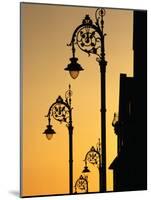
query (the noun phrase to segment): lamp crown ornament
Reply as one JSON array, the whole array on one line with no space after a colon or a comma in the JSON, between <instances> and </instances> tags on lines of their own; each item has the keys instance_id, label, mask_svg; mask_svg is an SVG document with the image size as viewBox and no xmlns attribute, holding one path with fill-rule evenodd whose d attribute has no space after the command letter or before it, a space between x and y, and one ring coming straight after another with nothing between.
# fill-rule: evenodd
<instances>
[{"instance_id":1,"label":"lamp crown ornament","mask_svg":"<svg viewBox=\"0 0 151 200\"><path fill-rule=\"evenodd\" d=\"M56 103L63 103L63 98L60 96L58 96L57 100L56 98Z\"/></svg>"},{"instance_id":2,"label":"lamp crown ornament","mask_svg":"<svg viewBox=\"0 0 151 200\"><path fill-rule=\"evenodd\" d=\"M85 25L92 25L93 23L89 15L87 14L83 20L82 23Z\"/></svg>"}]
</instances>

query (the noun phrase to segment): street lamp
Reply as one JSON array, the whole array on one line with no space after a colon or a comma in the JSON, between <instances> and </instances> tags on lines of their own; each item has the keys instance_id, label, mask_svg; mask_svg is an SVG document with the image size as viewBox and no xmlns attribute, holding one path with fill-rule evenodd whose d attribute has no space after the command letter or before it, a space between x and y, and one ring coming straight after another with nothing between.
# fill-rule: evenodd
<instances>
[{"instance_id":1,"label":"street lamp","mask_svg":"<svg viewBox=\"0 0 151 200\"><path fill-rule=\"evenodd\" d=\"M82 71L84 69L79 65L81 64L77 63L78 60L79 59L73 56L74 57L70 58L71 63L69 64L68 64L67 68L64 69L67 71L69 71L70 75L73 79L76 79L78 77L79 73L79 71Z\"/></svg>"},{"instance_id":2,"label":"street lamp","mask_svg":"<svg viewBox=\"0 0 151 200\"><path fill-rule=\"evenodd\" d=\"M50 123L50 115L46 116L48 117L48 123L47 127L43 133L44 134L45 134L47 139L50 140L51 140L54 134L56 133L52 127L52 125Z\"/></svg>"},{"instance_id":3,"label":"street lamp","mask_svg":"<svg viewBox=\"0 0 151 200\"><path fill-rule=\"evenodd\" d=\"M48 113L46 116L47 118L48 116L48 124L46 129L43 134L46 134L47 139L49 139L50 140L55 133L55 132L53 129L51 123L50 125L50 120L51 116L56 120L60 122L65 122L68 129L69 135L69 191L71 195L73 192L73 137L72 139L73 134L72 117L71 97L72 95L71 87L69 84L69 89L65 94L65 102L61 96L58 96L58 97L54 103L50 106Z\"/></svg>"},{"instance_id":4,"label":"street lamp","mask_svg":"<svg viewBox=\"0 0 151 200\"><path fill-rule=\"evenodd\" d=\"M70 58L71 63L64 69L70 72L71 77L75 79L78 76L79 72L83 70L83 68L77 62L78 58L75 57L75 47L76 45L83 51L89 55L93 54L97 55L96 61L99 63L101 78L101 84L100 82L101 88L101 131L102 153L102 174L101 178L102 192L106 192L106 68L107 62L105 59L105 47L104 40L106 35L104 32L104 20L103 18L105 14L105 9L101 9L99 7L96 11L95 16L96 21L94 24L93 22L89 16L90 15L86 15L82 22L82 24L77 27L73 33L71 41L71 42L67 45L72 47L72 52L73 56L74 57Z\"/></svg>"},{"instance_id":5,"label":"street lamp","mask_svg":"<svg viewBox=\"0 0 151 200\"><path fill-rule=\"evenodd\" d=\"M75 193L88 193L88 176L85 176L81 175L77 180L75 184Z\"/></svg>"},{"instance_id":6,"label":"street lamp","mask_svg":"<svg viewBox=\"0 0 151 200\"><path fill-rule=\"evenodd\" d=\"M100 193L102 191L101 178L101 163L102 165L101 160L101 147L100 138L96 146L96 149L93 145L87 153L84 160L85 164L84 168L82 172L85 174L89 173L91 171L88 168L88 161L91 165L92 163L95 167L96 165L99 171L99 189Z\"/></svg>"}]
</instances>

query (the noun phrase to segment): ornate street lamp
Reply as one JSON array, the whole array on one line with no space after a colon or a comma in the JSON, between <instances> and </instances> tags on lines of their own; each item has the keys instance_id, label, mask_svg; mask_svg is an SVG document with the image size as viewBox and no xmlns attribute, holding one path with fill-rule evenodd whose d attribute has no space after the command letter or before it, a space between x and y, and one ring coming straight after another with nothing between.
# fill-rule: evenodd
<instances>
[{"instance_id":1,"label":"ornate street lamp","mask_svg":"<svg viewBox=\"0 0 151 200\"><path fill-rule=\"evenodd\" d=\"M75 193L88 193L88 176L85 176L81 175L77 180L75 184Z\"/></svg>"},{"instance_id":2,"label":"ornate street lamp","mask_svg":"<svg viewBox=\"0 0 151 200\"><path fill-rule=\"evenodd\" d=\"M46 134L46 138L49 140L51 140L54 134L56 133L52 127L52 125L50 123L50 115L46 117L48 117L48 124L46 130L42 133L45 134Z\"/></svg>"},{"instance_id":3,"label":"ornate street lamp","mask_svg":"<svg viewBox=\"0 0 151 200\"><path fill-rule=\"evenodd\" d=\"M73 134L72 117L71 97L72 95L71 87L69 84L69 89L65 94L65 102L61 96L58 96L58 97L54 103L50 106L48 113L46 116L47 118L48 116L48 124L46 129L43 134L46 134L47 139L51 139L55 132L53 129L51 123L50 125L50 120L51 116L57 121L66 123L67 129L68 127L69 137L69 191L71 195L73 192L73 137L72 139Z\"/></svg>"},{"instance_id":4,"label":"ornate street lamp","mask_svg":"<svg viewBox=\"0 0 151 200\"><path fill-rule=\"evenodd\" d=\"M70 58L71 63L69 64L68 64L67 68L64 69L67 71L69 71L70 74L73 79L76 79L78 76L79 75L79 71L83 70L84 69L80 66L81 65L77 63L78 60L79 59L73 56L74 57Z\"/></svg>"},{"instance_id":5,"label":"ornate street lamp","mask_svg":"<svg viewBox=\"0 0 151 200\"><path fill-rule=\"evenodd\" d=\"M105 9L100 9L100 8L96 10L95 17L96 21L94 24L93 22L89 16L90 15L86 15L82 22L82 24L77 27L73 33L71 41L69 45L67 45L72 47L72 52L73 56L74 57L70 58L71 63L64 69L70 72L71 77L75 79L78 76L79 72L83 70L83 68L77 62L78 58L75 57L75 47L76 45L83 51L89 55L94 54L97 56L96 60L99 64L101 76L101 131L102 153L102 173L101 184L102 192L106 191L106 74L106 68L107 62L105 59L105 47L104 40L106 35L104 32L104 20L103 18L105 14Z\"/></svg>"},{"instance_id":6,"label":"ornate street lamp","mask_svg":"<svg viewBox=\"0 0 151 200\"><path fill-rule=\"evenodd\" d=\"M97 166L97 167L99 171L99 189L100 193L102 191L101 186L102 188L101 181L101 168L102 170L101 163L102 165L101 160L101 147L100 138L96 146L96 149L93 145L87 153L84 160L85 164L85 166L82 172L84 173L88 173L91 171L88 168L88 163L93 164L91 165Z\"/></svg>"}]
</instances>

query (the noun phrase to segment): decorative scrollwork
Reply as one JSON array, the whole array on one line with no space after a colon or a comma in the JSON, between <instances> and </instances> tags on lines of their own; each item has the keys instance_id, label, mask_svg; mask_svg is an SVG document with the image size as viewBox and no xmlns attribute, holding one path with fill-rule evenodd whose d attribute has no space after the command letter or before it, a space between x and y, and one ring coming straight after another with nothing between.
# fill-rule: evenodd
<instances>
[{"instance_id":1,"label":"decorative scrollwork","mask_svg":"<svg viewBox=\"0 0 151 200\"><path fill-rule=\"evenodd\" d=\"M65 105L60 103L58 103L54 104L54 105L51 109L51 115L52 115L54 119L58 120L60 122L67 122L67 120L69 117L69 110Z\"/></svg>"},{"instance_id":2,"label":"decorative scrollwork","mask_svg":"<svg viewBox=\"0 0 151 200\"><path fill-rule=\"evenodd\" d=\"M71 41L67 46L71 46L72 48L73 57L75 57L75 46L76 44L79 48L90 56L92 54L98 55L97 60L99 63L99 60L104 59L105 61L105 53L104 42L104 38L106 35L103 30L104 28L104 20L103 18L106 13L105 9L103 8L97 8L95 15L96 21L94 24L89 15L86 15L82 22L82 24L77 27L73 33Z\"/></svg>"},{"instance_id":3,"label":"decorative scrollwork","mask_svg":"<svg viewBox=\"0 0 151 200\"><path fill-rule=\"evenodd\" d=\"M79 192L88 192L88 182L86 177L83 177L82 174L76 182L75 185L75 189L76 193Z\"/></svg>"},{"instance_id":4,"label":"decorative scrollwork","mask_svg":"<svg viewBox=\"0 0 151 200\"><path fill-rule=\"evenodd\" d=\"M100 17L103 18L105 16L106 12L107 11L103 8L98 8L96 11L95 16L97 21Z\"/></svg>"},{"instance_id":5,"label":"decorative scrollwork","mask_svg":"<svg viewBox=\"0 0 151 200\"><path fill-rule=\"evenodd\" d=\"M50 106L48 113L46 117L48 117L48 121L50 121L50 116L53 116L54 119L60 122L65 122L67 125L68 126L70 122L71 125L71 109L72 111L71 102L71 95L72 97L71 85L69 85L69 90L67 90L65 94L66 97L65 102L61 96L58 96L58 97L54 103Z\"/></svg>"},{"instance_id":6,"label":"decorative scrollwork","mask_svg":"<svg viewBox=\"0 0 151 200\"><path fill-rule=\"evenodd\" d=\"M94 54L99 55L100 45L101 44L100 41L100 37L98 32L93 29L90 25L86 25L83 27L81 27L77 33L76 38L76 43L82 51L86 52L89 56L91 53Z\"/></svg>"},{"instance_id":7,"label":"decorative scrollwork","mask_svg":"<svg viewBox=\"0 0 151 200\"><path fill-rule=\"evenodd\" d=\"M71 91L71 86L69 84L69 90L66 91L65 96L66 99L70 99L73 94L72 89Z\"/></svg>"},{"instance_id":8,"label":"decorative scrollwork","mask_svg":"<svg viewBox=\"0 0 151 200\"><path fill-rule=\"evenodd\" d=\"M105 16L106 12L107 11L103 8L98 8L96 11L95 15L96 21L96 23L95 23L97 27L99 27L101 31L102 36L104 37L106 34L103 33L104 25L104 21L103 17Z\"/></svg>"},{"instance_id":9,"label":"decorative scrollwork","mask_svg":"<svg viewBox=\"0 0 151 200\"><path fill-rule=\"evenodd\" d=\"M93 165L97 166L98 170L100 168L101 164L101 146L100 139L99 139L97 144L96 147L96 149L93 145L91 148L87 153L85 157L85 161L84 159L85 163L85 166L87 166L87 162L88 162Z\"/></svg>"},{"instance_id":10,"label":"decorative scrollwork","mask_svg":"<svg viewBox=\"0 0 151 200\"><path fill-rule=\"evenodd\" d=\"M87 161L92 164L94 165L98 165L100 160L100 156L98 152L96 151L94 147L93 146L87 155Z\"/></svg>"}]
</instances>

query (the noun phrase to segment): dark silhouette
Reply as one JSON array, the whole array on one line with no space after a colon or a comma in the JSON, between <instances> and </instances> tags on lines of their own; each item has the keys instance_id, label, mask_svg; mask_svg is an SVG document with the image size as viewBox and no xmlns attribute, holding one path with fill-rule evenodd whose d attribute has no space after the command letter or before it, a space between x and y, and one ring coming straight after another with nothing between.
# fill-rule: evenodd
<instances>
[{"instance_id":1,"label":"dark silhouette","mask_svg":"<svg viewBox=\"0 0 151 200\"><path fill-rule=\"evenodd\" d=\"M63 70L69 71L70 75L74 79L78 77L79 72L84 70L79 63L77 63L78 59L75 55L75 46L78 46L82 51L86 53L90 56L91 54L95 54L97 57L96 59L99 64L101 81L100 85L101 91L101 103L100 101L101 107L100 111L101 113L101 132L102 154L102 161L100 183L100 192L105 192L106 190L106 72L107 62L105 58L105 39L106 33L104 33L104 17L106 13L105 9L101 8L98 8L95 13L95 17L96 21L95 24L91 19L89 15L86 15L81 24L74 30L70 44L68 46L72 46L72 58L70 58L71 63Z\"/></svg>"},{"instance_id":2,"label":"dark silhouette","mask_svg":"<svg viewBox=\"0 0 151 200\"><path fill-rule=\"evenodd\" d=\"M127 77L126 74L120 74L120 86L119 109L118 120L114 120L112 124L117 135L118 145L118 154L112 163L109 168L113 170L114 187L114 191L144 190L148 189L147 188L147 11L139 11L135 10L133 14L134 23L133 26L133 39L134 61L134 77ZM114 115L114 119L117 117Z\"/></svg>"},{"instance_id":3,"label":"dark silhouette","mask_svg":"<svg viewBox=\"0 0 151 200\"><path fill-rule=\"evenodd\" d=\"M80 193L88 193L88 176L86 176L80 175L80 176L75 183L75 187L74 185L75 189L75 194Z\"/></svg>"},{"instance_id":4,"label":"dark silhouette","mask_svg":"<svg viewBox=\"0 0 151 200\"><path fill-rule=\"evenodd\" d=\"M66 123L67 129L68 127L69 137L69 194L73 194L73 133L72 116L72 112L71 99L72 93L71 89L71 85L69 85L69 90L66 91L65 96L65 102L61 96L58 96L58 97L54 103L50 106L48 113L46 116L47 118L48 116L48 124L46 129L43 134L45 134L47 138L48 139L50 140L55 133L55 132L53 129L51 124L50 123L51 119L51 115L57 121Z\"/></svg>"},{"instance_id":5,"label":"dark silhouette","mask_svg":"<svg viewBox=\"0 0 151 200\"><path fill-rule=\"evenodd\" d=\"M89 168L88 167L88 163L89 163L97 167L99 172L99 189L100 193L102 191L101 188L102 184L101 186L101 178L102 172L101 174L102 170L101 172L102 168L101 157L102 153L100 138L98 140L98 144L97 142L96 147L92 146L88 152L86 153L84 161L85 163L84 169L83 169L82 173L86 174L90 172Z\"/></svg>"}]
</instances>

